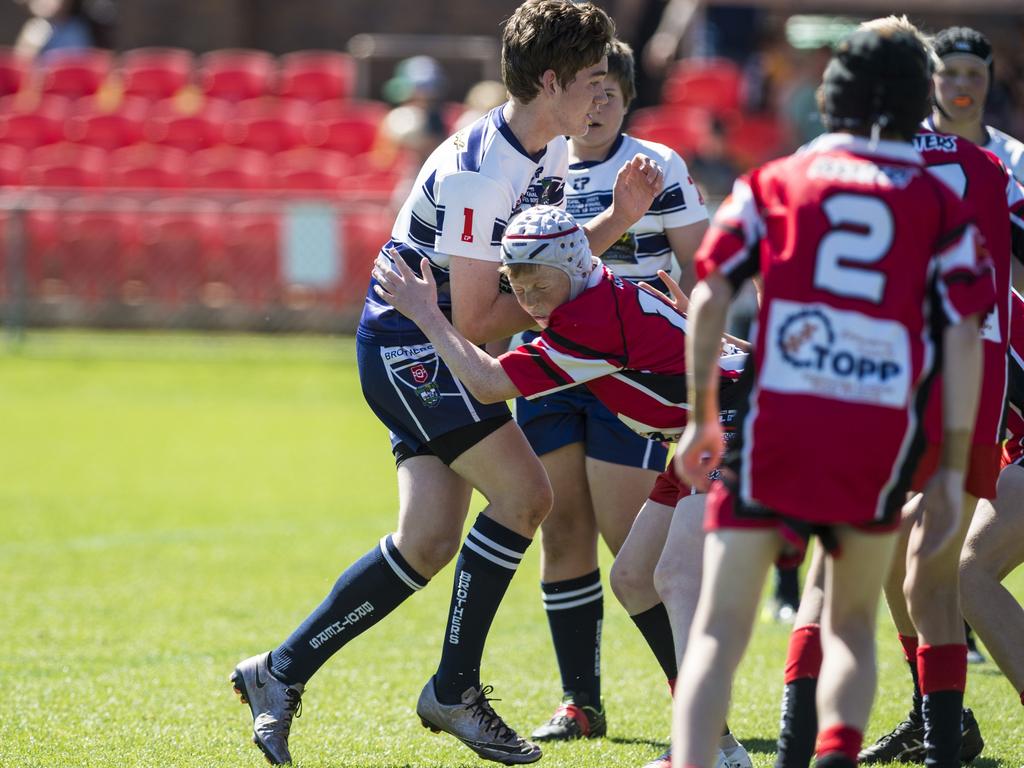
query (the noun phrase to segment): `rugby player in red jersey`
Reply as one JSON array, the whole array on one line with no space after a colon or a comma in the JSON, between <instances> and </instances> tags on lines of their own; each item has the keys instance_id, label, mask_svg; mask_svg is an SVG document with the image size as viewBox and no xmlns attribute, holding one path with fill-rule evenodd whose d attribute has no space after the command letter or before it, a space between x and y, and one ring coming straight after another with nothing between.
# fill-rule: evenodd
<instances>
[{"instance_id":1,"label":"rugby player in red jersey","mask_svg":"<svg viewBox=\"0 0 1024 768\"><path fill-rule=\"evenodd\" d=\"M957 587L959 546L950 546L941 557L915 563L908 580L905 565L909 528L904 528L884 590L914 682L913 705L906 719L859 754L859 762L925 761L927 741L935 759L972 761L985 745L972 711L963 709L961 728L957 728L956 700L961 701L966 675L966 656ZM983 375L966 482L965 510L974 510L977 499L995 497L1006 386L1006 354L1009 326L1011 243L1019 259L1024 253L1024 200L1019 186L997 157L961 137L925 130L914 138L929 171L974 207L977 224L993 261L998 300L982 325ZM777 768L801 768L807 765L813 752L816 727L814 715L816 682L821 662L820 629L825 560L817 551L807 572L807 584L791 637L786 665L781 727L776 762ZM939 398L933 395L927 415L928 449L917 471L911 488L922 489L938 462L942 418ZM904 17L893 16L866 22L861 28L907 32L925 43L918 30ZM903 512L908 526L913 520L920 500L918 496ZM928 697L928 720L942 723L926 730L922 693ZM957 541L962 541L971 522L969 514L963 520ZM935 104L933 115L941 114L941 105Z\"/></svg>"},{"instance_id":2,"label":"rugby player in red jersey","mask_svg":"<svg viewBox=\"0 0 1024 768\"><path fill-rule=\"evenodd\" d=\"M766 165L738 181L697 254L700 283L691 297L690 384L692 415L675 460L686 478L698 485L721 454L716 371L711 356L733 293L746 278L761 274L764 292L753 355L745 373L752 386L738 416L737 437L708 500L704 570L700 599L681 673L688 685L677 690L673 765L707 768L713 763L713 735L725 719L733 675L747 642L760 594L756 588L775 559L801 555L809 537L816 534L828 550L821 680L818 698L818 765L854 766L874 694L874 633L876 605L894 546L900 511L924 443L923 416L937 362L944 361L943 448L940 466L926 488L924 521L915 530L914 550L925 560L941 552L958 529L965 468L979 386L980 356L977 316L990 310L994 297L991 272L967 207L924 166L911 141L928 109L930 69L926 49L912 34L858 31L840 45L825 74L820 103L828 133L796 155ZM828 425L830 451L821 451L823 425Z\"/></svg>"}]
</instances>

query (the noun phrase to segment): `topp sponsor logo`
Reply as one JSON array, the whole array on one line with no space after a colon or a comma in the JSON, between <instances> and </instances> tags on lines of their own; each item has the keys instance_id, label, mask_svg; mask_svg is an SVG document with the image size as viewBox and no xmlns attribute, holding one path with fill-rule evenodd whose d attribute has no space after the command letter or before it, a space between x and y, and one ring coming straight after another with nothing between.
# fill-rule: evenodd
<instances>
[{"instance_id":1,"label":"topp sponsor logo","mask_svg":"<svg viewBox=\"0 0 1024 768\"><path fill-rule=\"evenodd\" d=\"M840 377L852 377L859 381L874 379L884 382L900 374L902 367L896 361L871 357L849 350L836 347L836 335L828 318L819 310L805 310L790 317L782 325L778 334L777 343L784 359L796 368L828 371Z\"/></svg>"},{"instance_id":2,"label":"topp sponsor logo","mask_svg":"<svg viewBox=\"0 0 1024 768\"><path fill-rule=\"evenodd\" d=\"M905 326L895 320L874 317L856 311L842 310L818 303L810 304L778 299L771 302L766 327L766 346L763 366L758 375L762 389L781 393L809 395L833 400L905 409L912 389L910 336Z\"/></svg>"}]
</instances>

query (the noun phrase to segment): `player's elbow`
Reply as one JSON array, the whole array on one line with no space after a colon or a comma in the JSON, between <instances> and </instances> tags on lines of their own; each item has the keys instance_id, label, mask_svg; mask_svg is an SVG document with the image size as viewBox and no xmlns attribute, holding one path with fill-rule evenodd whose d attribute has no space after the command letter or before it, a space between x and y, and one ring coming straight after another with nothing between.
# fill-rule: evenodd
<instances>
[{"instance_id":1,"label":"player's elbow","mask_svg":"<svg viewBox=\"0 0 1024 768\"><path fill-rule=\"evenodd\" d=\"M488 405L502 402L508 399L505 393L495 386L489 384L485 384L472 389L471 392L476 399L483 404Z\"/></svg>"},{"instance_id":2,"label":"player's elbow","mask_svg":"<svg viewBox=\"0 0 1024 768\"><path fill-rule=\"evenodd\" d=\"M472 319L468 317L462 317L457 314L453 316L453 324L457 332L468 341L476 346L480 346L495 339L488 336L488 329L485 323L477 319Z\"/></svg>"}]
</instances>

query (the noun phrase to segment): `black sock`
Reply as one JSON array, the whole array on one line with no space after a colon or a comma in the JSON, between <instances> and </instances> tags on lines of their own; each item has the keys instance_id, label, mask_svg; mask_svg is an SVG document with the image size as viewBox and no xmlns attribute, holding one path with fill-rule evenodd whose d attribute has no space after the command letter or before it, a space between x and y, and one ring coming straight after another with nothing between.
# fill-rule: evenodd
<instances>
[{"instance_id":1,"label":"black sock","mask_svg":"<svg viewBox=\"0 0 1024 768\"><path fill-rule=\"evenodd\" d=\"M918 668L917 668L916 660L912 662L908 662L913 681L913 695L912 708L908 715L908 719L915 724L921 726L924 721L922 709L922 696L921 692Z\"/></svg>"},{"instance_id":2,"label":"black sock","mask_svg":"<svg viewBox=\"0 0 1024 768\"><path fill-rule=\"evenodd\" d=\"M480 514L468 533L458 558L441 660L435 678L435 691L441 703L456 704L468 688L480 686L479 670L485 640L498 607L517 568L531 540Z\"/></svg>"},{"instance_id":3,"label":"black sock","mask_svg":"<svg viewBox=\"0 0 1024 768\"><path fill-rule=\"evenodd\" d=\"M837 752L832 752L822 757L817 759L815 763L816 768L855 768L857 764L844 754Z\"/></svg>"},{"instance_id":4,"label":"black sock","mask_svg":"<svg viewBox=\"0 0 1024 768\"><path fill-rule=\"evenodd\" d=\"M775 592L775 597L782 603L791 606L795 609L800 603L798 569L797 567L787 568L776 567Z\"/></svg>"},{"instance_id":5,"label":"black sock","mask_svg":"<svg viewBox=\"0 0 1024 768\"><path fill-rule=\"evenodd\" d=\"M583 576L562 581L541 583L542 595L560 672L564 696L571 696L577 705L590 705L600 708L600 649L603 614L603 595L599 569Z\"/></svg>"},{"instance_id":6,"label":"black sock","mask_svg":"<svg viewBox=\"0 0 1024 768\"><path fill-rule=\"evenodd\" d=\"M929 768L957 768L960 764L960 754L962 738L962 723L963 691L943 690L929 693L923 697L923 711L925 727L925 765Z\"/></svg>"},{"instance_id":7,"label":"black sock","mask_svg":"<svg viewBox=\"0 0 1024 768\"><path fill-rule=\"evenodd\" d=\"M817 678L805 677L791 681L785 685L782 706L782 714L777 755L775 763L776 768L807 768L814 756L817 733L816 689Z\"/></svg>"},{"instance_id":8,"label":"black sock","mask_svg":"<svg viewBox=\"0 0 1024 768\"><path fill-rule=\"evenodd\" d=\"M678 664L675 653L675 648L671 625L667 611L663 603L659 603L646 611L630 616L654 654L666 677L670 681L674 681L678 673Z\"/></svg>"},{"instance_id":9,"label":"black sock","mask_svg":"<svg viewBox=\"0 0 1024 768\"><path fill-rule=\"evenodd\" d=\"M414 592L426 585L427 580L414 571L404 559L388 535L375 547L348 568L337 580L330 594L280 646L271 653L271 672L286 683L305 683L341 647L385 617Z\"/></svg>"}]
</instances>

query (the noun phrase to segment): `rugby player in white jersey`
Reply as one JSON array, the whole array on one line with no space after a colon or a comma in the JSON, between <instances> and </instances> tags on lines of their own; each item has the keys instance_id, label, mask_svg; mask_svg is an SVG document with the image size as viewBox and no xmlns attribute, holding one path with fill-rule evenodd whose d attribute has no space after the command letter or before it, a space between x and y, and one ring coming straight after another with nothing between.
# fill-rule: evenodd
<instances>
[{"instance_id":1,"label":"rugby player in white jersey","mask_svg":"<svg viewBox=\"0 0 1024 768\"><path fill-rule=\"evenodd\" d=\"M618 553L639 510L667 461L667 445L638 436L623 423L585 387L579 386L531 399L516 398L516 419L546 469L554 492L553 510L542 525L541 590L561 675L562 701L549 720L531 734L537 741L600 737L607 732L601 696L600 652L603 598L598 559L598 537L603 539L613 554ZM681 157L670 148L622 134L622 124L635 94L633 53L625 43L614 41L609 51L605 92L608 100L597 113L587 134L570 138L565 207L580 224L593 220L611 205L616 175L623 162L637 154L645 155L665 169L664 189L641 219L602 255L602 261L617 277L660 285L658 269L671 270L673 259L692 274L692 256L707 226L707 211ZM670 621L653 587L651 575L670 519L670 511L660 522L659 548L637 551L629 567L612 570L623 575L620 591L613 576L612 584L671 682L677 674ZM537 332L527 331L517 343L533 341Z\"/></svg>"},{"instance_id":2,"label":"rugby player in white jersey","mask_svg":"<svg viewBox=\"0 0 1024 768\"><path fill-rule=\"evenodd\" d=\"M272 764L290 762L289 730L308 679L345 644L394 610L458 554L439 667L423 688L415 711L424 727L452 734L483 758L507 764L530 763L541 758L541 750L511 729L489 704L491 688L479 680L484 642L497 608L537 528L551 507L551 489L543 468L504 403L481 403L456 379L415 325L378 297L372 280L357 334L357 355L362 389L370 407L388 429L397 466L399 501L399 526L343 572L326 598L281 645L239 663L230 679L253 715L253 738ZM501 73L511 99L442 143L425 162L381 252L403 259L417 271L425 258L438 285L438 305L468 339L480 344L532 327L534 321L499 284L500 240L506 224L521 207L545 203L563 207L568 158L567 135L582 134L605 101L606 50L615 30L609 17L593 4L558 0L527 0L504 24ZM648 209L661 188L661 171L648 157L628 161L617 176L613 205L585 228L593 252L602 253ZM474 487L490 502L471 527L460 552L463 526Z\"/></svg>"}]
</instances>

